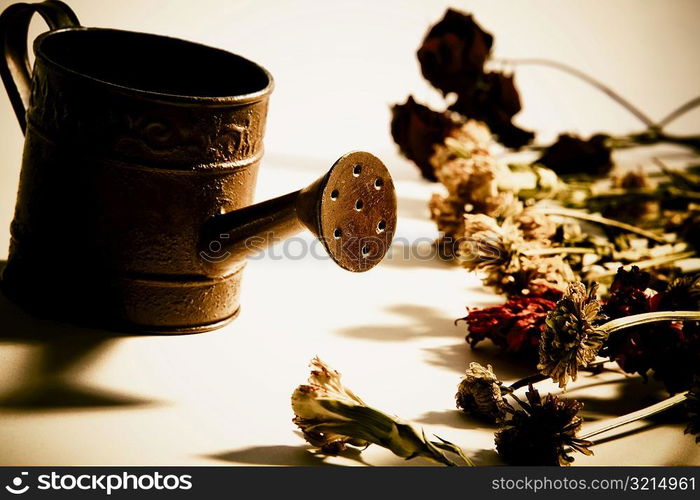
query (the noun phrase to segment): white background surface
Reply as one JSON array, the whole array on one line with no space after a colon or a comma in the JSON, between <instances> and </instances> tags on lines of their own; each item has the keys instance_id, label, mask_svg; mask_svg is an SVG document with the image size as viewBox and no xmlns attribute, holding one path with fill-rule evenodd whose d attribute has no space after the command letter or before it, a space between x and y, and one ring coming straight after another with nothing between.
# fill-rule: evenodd
<instances>
[{"instance_id":1,"label":"white background surface","mask_svg":"<svg viewBox=\"0 0 700 500\"><path fill-rule=\"evenodd\" d=\"M344 373L347 384L366 401L380 409L415 421L473 454L478 463L495 463L492 428L461 416L453 407L455 387L469 360L493 363L501 377L513 380L530 371L501 359L489 348L471 351L464 341L464 326L453 326L454 318L464 315L464 307L496 303L502 300L482 289L477 279L457 268L434 261L392 259L361 276L337 269L331 262L308 259L251 261L244 275L241 317L220 331L195 336L106 338L96 333L34 320L1 299L0 317L0 464L358 464L397 464L403 461L374 446L360 454L323 461L309 453L291 423L290 394L306 377L308 359L317 354ZM346 150L365 149L382 157L393 173L399 197L399 237L429 241L436 233L424 207L435 186L420 181L413 167L398 156L388 132L389 106L410 94L437 105L441 98L421 78L414 53L429 25L440 19L447 3L412 1L137 1L105 2L69 1L84 25L129 29L182 37L237 52L266 66L277 79L267 126L266 155L256 191L260 200L299 188L319 176ZM696 95L700 86L700 66L697 62L699 3L694 1L639 1L488 1L451 3L474 13L484 28L496 35L495 54L500 57L547 57L576 66L604 80L656 119ZM622 133L638 126L633 117L578 81L547 69L521 68L516 77L526 107L517 120L547 140L563 129L587 134L599 130ZM577 464L700 464L700 451L679 424L668 424L595 447L595 457L577 457ZM0 229L0 259L6 256L23 140L4 94L0 102ZM587 419L607 418L639 408L653 390L614 373L614 383L576 389L603 379L583 380L572 388L570 396L585 399ZM696 113L676 122L672 131L700 132L700 116ZM621 163L639 164L638 155L620 159Z\"/></svg>"}]
</instances>

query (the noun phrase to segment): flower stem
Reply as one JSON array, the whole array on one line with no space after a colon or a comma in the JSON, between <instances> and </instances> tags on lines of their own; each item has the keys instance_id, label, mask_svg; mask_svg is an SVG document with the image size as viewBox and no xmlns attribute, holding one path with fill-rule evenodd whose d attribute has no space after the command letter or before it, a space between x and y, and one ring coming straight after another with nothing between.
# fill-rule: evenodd
<instances>
[{"instance_id":1,"label":"flower stem","mask_svg":"<svg viewBox=\"0 0 700 500\"><path fill-rule=\"evenodd\" d=\"M544 256L548 255L571 254L584 254L595 253L595 250L593 248L581 247L555 247L551 248L546 248L527 250L522 252L522 255L527 256Z\"/></svg>"},{"instance_id":2,"label":"flower stem","mask_svg":"<svg viewBox=\"0 0 700 500\"><path fill-rule=\"evenodd\" d=\"M616 319L608 322L598 328L608 334L608 335L617 331L632 327L638 326L649 323L665 321L678 321L691 320L700 321L700 311L654 311L656 312L642 313Z\"/></svg>"},{"instance_id":3,"label":"flower stem","mask_svg":"<svg viewBox=\"0 0 700 500\"><path fill-rule=\"evenodd\" d=\"M508 387L512 392L522 387L529 386L527 385L533 384L533 385L548 378L549 377L538 373L532 375L525 377L519 380L508 386Z\"/></svg>"},{"instance_id":4,"label":"flower stem","mask_svg":"<svg viewBox=\"0 0 700 500\"><path fill-rule=\"evenodd\" d=\"M639 420L644 419L672 408L686 401L686 393L677 394L658 403L642 409L613 419L602 423L603 424L581 436L580 439L587 440L595 436Z\"/></svg>"},{"instance_id":5,"label":"flower stem","mask_svg":"<svg viewBox=\"0 0 700 500\"><path fill-rule=\"evenodd\" d=\"M674 253L659 257L638 261L621 267L630 268L633 266L643 269L659 266L692 257L695 255L695 251L689 251L683 252ZM589 280L597 280L600 278L608 276L612 276L616 274L618 270L612 271L597 273L585 277Z\"/></svg>"},{"instance_id":6,"label":"flower stem","mask_svg":"<svg viewBox=\"0 0 700 500\"><path fill-rule=\"evenodd\" d=\"M511 392L523 387L543 381L550 377L539 373L537 373L532 375L525 377L507 386L507 389L511 390ZM588 365L584 368L590 369L594 369L602 366L611 360L606 358L595 362Z\"/></svg>"},{"instance_id":7,"label":"flower stem","mask_svg":"<svg viewBox=\"0 0 700 500\"><path fill-rule=\"evenodd\" d=\"M629 224L612 219L606 218L599 215L586 213L580 211L563 208L538 208L534 210L545 215L556 215L584 220L595 223L627 231L644 237L658 243L666 243L666 240L661 236L647 230L641 229Z\"/></svg>"},{"instance_id":8,"label":"flower stem","mask_svg":"<svg viewBox=\"0 0 700 500\"><path fill-rule=\"evenodd\" d=\"M521 59L502 59L498 61L505 64L520 65L530 65L550 67L574 76L586 82L604 93L636 117L645 125L650 128L655 126L653 120L618 93L606 85L583 72L566 64L542 58L525 58Z\"/></svg>"},{"instance_id":9,"label":"flower stem","mask_svg":"<svg viewBox=\"0 0 700 500\"><path fill-rule=\"evenodd\" d=\"M700 96L699 96L692 99L679 107L670 113L656 124L658 128L662 128L689 111L700 105Z\"/></svg>"}]
</instances>

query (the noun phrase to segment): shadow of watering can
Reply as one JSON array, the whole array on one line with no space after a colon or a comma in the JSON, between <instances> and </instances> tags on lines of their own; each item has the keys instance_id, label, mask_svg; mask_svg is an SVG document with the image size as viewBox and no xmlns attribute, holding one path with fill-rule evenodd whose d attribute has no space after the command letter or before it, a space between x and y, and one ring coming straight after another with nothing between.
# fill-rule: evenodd
<instances>
[{"instance_id":1,"label":"shadow of watering can","mask_svg":"<svg viewBox=\"0 0 700 500\"><path fill-rule=\"evenodd\" d=\"M354 152L339 158L327 173L305 189L251 206L260 159L268 99L273 86L271 74L255 63L228 52L172 38L118 30L81 27L74 12L62 2L51 0L40 3L11 5L0 15L0 39L5 57L0 63L1 75L26 139L8 263L2 278L5 293L38 315L120 329L181 333L211 330L231 320L238 313L240 279L246 256L305 228L314 233L337 264L351 271L366 271L378 263L389 248L396 225L396 200L391 176L380 160L367 152ZM33 13L39 13L52 29L34 41L35 64L32 72L27 59L27 31Z\"/></svg>"}]
</instances>

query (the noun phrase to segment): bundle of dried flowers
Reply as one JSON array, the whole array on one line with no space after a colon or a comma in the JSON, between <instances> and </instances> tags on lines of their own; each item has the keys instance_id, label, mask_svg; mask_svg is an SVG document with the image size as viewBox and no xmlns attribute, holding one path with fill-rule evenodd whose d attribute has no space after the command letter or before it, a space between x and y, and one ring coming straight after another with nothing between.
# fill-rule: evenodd
<instances>
[{"instance_id":1,"label":"bundle of dried flowers","mask_svg":"<svg viewBox=\"0 0 700 500\"><path fill-rule=\"evenodd\" d=\"M348 445L361 448L365 448L371 444L382 446L402 458L409 459L420 457L445 465L456 465L444 454L445 450L458 455L468 464L473 465L457 446L438 438L437 442L428 440L422 430L418 430L413 424L382 412L368 406L348 388L341 383L341 374L316 357L311 362L312 369L307 384L301 385L292 394L292 408L295 414L294 422L301 430L305 439L322 453L328 455L336 455L346 449Z\"/></svg>"},{"instance_id":2,"label":"bundle of dried flowers","mask_svg":"<svg viewBox=\"0 0 700 500\"><path fill-rule=\"evenodd\" d=\"M443 18L429 29L417 53L422 75L437 89L452 100L448 108L465 118L485 122L503 145L517 150L532 141L534 134L513 124L513 118L521 109L520 97L511 74L489 70L487 65L492 56L493 36L476 23L472 16L449 8ZM538 162L562 174L597 176L607 174L612 166L611 149L668 142L700 151L700 137L681 137L668 134L663 130L665 126L700 104L700 99L694 99L675 110L660 122L655 122L629 102L606 86L580 71L560 63L543 59L501 60L510 65L526 64L544 66L563 71L580 79L602 91L638 118L647 127L640 132L618 137L597 133L587 140L568 134L561 134L555 143L545 149ZM395 140L407 157L414 160L410 137L404 134L394 134ZM419 167L426 178L435 180L424 157L419 160ZM405 128L405 117L394 114L392 128ZM443 142L432 137L432 144ZM446 129L442 139L446 138L450 131Z\"/></svg>"}]
</instances>

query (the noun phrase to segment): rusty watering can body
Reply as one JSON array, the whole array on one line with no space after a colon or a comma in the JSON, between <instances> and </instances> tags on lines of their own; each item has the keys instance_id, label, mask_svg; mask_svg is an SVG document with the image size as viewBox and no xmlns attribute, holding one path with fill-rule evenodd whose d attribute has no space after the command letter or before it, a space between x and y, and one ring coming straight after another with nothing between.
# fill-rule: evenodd
<instances>
[{"instance_id":1,"label":"rusty watering can body","mask_svg":"<svg viewBox=\"0 0 700 500\"><path fill-rule=\"evenodd\" d=\"M271 75L255 63L228 52L172 38L117 30L80 27L75 14L63 3L51 0L40 4L13 4L0 17L0 42L5 45L1 74L26 138L8 262L2 277L4 292L39 315L113 328L155 332L187 333L213 329L233 319L238 312L241 275L246 255L273 241L307 228L316 234L339 266L361 272L377 264L389 247L396 223L396 201L390 175L378 159L367 153L353 153L338 160L331 170L308 188L251 207L260 159L268 102L273 83ZM36 59L32 72L27 63L26 34L33 13L43 16L52 30L38 37L34 45Z\"/></svg>"}]
</instances>

